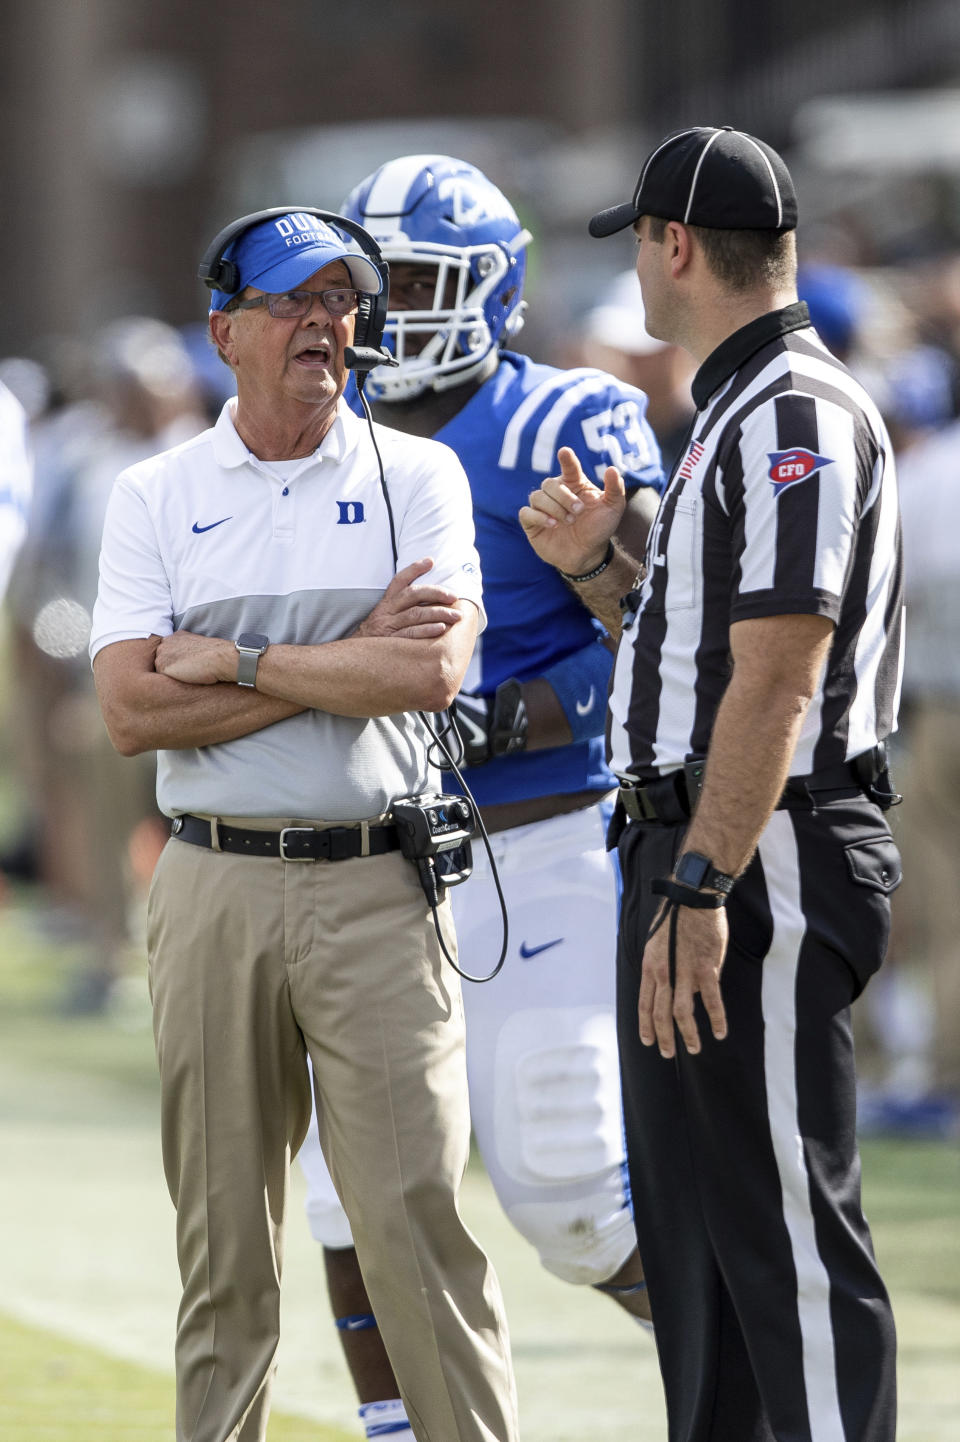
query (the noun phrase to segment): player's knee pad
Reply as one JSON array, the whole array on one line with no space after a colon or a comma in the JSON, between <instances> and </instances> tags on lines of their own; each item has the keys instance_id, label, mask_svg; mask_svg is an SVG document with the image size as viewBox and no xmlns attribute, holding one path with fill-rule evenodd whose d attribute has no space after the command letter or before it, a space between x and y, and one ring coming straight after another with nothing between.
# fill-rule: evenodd
<instances>
[{"instance_id":1,"label":"player's knee pad","mask_svg":"<svg viewBox=\"0 0 960 1442\"><path fill-rule=\"evenodd\" d=\"M494 1116L490 1119L494 1156L487 1165L501 1202L512 1222L537 1249L546 1268L567 1281L590 1285L606 1280L619 1269L636 1244L625 1176L623 1129L614 1017L607 1010L583 1008L524 1010L507 1019L498 1036L494 1074Z\"/></svg>"},{"instance_id":2,"label":"player's knee pad","mask_svg":"<svg viewBox=\"0 0 960 1442\"><path fill-rule=\"evenodd\" d=\"M509 1219L537 1250L543 1267L563 1281L576 1285L596 1286L617 1273L637 1246L631 1209L625 1195L622 1177L618 1169L597 1179L597 1188L588 1194L517 1201L505 1207Z\"/></svg>"},{"instance_id":3,"label":"player's knee pad","mask_svg":"<svg viewBox=\"0 0 960 1442\"><path fill-rule=\"evenodd\" d=\"M328 1248L340 1249L354 1246L349 1222L338 1197L324 1159L315 1127L311 1127L298 1154L298 1158L307 1183L305 1211L310 1232L315 1241Z\"/></svg>"}]
</instances>

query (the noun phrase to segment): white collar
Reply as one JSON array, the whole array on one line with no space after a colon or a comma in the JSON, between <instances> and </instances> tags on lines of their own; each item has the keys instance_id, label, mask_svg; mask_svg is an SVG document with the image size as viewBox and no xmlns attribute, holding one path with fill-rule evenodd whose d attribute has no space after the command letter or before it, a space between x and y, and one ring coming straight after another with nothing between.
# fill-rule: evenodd
<instances>
[{"instance_id":1,"label":"white collar","mask_svg":"<svg viewBox=\"0 0 960 1442\"><path fill-rule=\"evenodd\" d=\"M342 462L355 448L364 424L346 405L341 397L333 424L312 456L303 458L305 462L331 461L336 464ZM226 469L236 468L256 459L237 432L234 420L237 402L237 397L231 397L225 404L214 426L212 443L217 464Z\"/></svg>"}]
</instances>

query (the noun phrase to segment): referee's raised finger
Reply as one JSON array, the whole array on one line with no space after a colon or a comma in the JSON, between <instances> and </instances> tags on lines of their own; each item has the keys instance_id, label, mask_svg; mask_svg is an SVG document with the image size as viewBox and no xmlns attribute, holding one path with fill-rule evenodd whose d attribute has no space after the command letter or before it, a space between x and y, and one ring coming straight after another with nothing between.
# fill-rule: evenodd
<instances>
[{"instance_id":1,"label":"referee's raised finger","mask_svg":"<svg viewBox=\"0 0 960 1442\"><path fill-rule=\"evenodd\" d=\"M561 447L557 454L561 470L561 479L567 488L575 494L586 487L593 488L592 483L587 480L576 453L569 447Z\"/></svg>"}]
</instances>

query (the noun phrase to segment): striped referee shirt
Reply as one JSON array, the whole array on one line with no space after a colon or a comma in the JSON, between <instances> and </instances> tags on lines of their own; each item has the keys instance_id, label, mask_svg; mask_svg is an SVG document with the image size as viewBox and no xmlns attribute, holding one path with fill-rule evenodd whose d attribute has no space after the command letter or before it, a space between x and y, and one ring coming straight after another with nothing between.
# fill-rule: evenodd
<instances>
[{"instance_id":1,"label":"striped referee shirt","mask_svg":"<svg viewBox=\"0 0 960 1442\"><path fill-rule=\"evenodd\" d=\"M851 759L885 738L895 727L901 672L902 557L895 474L889 439L874 403L811 329L806 304L798 303L760 317L729 337L705 361L692 383L697 412L648 539L645 577L627 612L612 681L607 752L618 775L648 779L706 755L716 712L731 675L729 627L739 620L787 614L827 615L836 627L831 651L806 717L790 770L798 776Z\"/></svg>"}]
</instances>

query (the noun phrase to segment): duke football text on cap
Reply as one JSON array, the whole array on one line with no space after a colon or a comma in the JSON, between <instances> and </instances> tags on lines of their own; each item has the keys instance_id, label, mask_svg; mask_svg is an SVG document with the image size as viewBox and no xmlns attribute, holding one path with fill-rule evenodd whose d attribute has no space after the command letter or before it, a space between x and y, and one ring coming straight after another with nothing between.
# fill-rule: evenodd
<instances>
[{"instance_id":1,"label":"duke football text on cap","mask_svg":"<svg viewBox=\"0 0 960 1442\"><path fill-rule=\"evenodd\" d=\"M336 260L342 260L347 268L353 288L366 293L377 294L381 291L381 276L372 262L352 249L340 233L320 218L307 212L292 212L263 221L244 232L227 250L226 255L239 269L240 284L236 292L228 293L218 290L212 291L210 311L222 310L233 296L251 285L264 292L277 293L295 289L316 272Z\"/></svg>"},{"instance_id":2,"label":"duke football text on cap","mask_svg":"<svg viewBox=\"0 0 960 1442\"><path fill-rule=\"evenodd\" d=\"M645 214L708 228L788 231L797 225L797 199L791 176L781 157L767 144L750 135L730 128L696 127L670 134L645 160L632 200L600 211L589 222L589 233L596 238L608 236L628 227Z\"/></svg>"}]
</instances>

